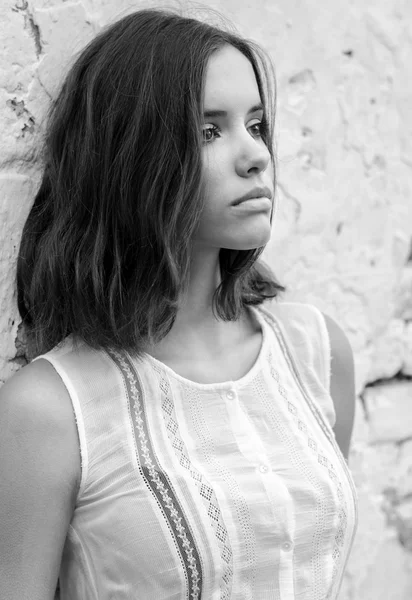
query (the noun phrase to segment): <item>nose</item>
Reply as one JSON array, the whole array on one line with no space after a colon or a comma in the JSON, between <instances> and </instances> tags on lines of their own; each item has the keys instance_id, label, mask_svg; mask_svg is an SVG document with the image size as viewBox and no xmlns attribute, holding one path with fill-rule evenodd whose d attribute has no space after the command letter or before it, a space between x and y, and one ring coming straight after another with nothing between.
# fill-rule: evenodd
<instances>
[{"instance_id":1,"label":"nose","mask_svg":"<svg viewBox=\"0 0 412 600\"><path fill-rule=\"evenodd\" d=\"M271 159L269 151L262 138L253 137L249 132L245 130L237 141L236 171L239 176L245 177L249 177L266 170L269 164Z\"/></svg>"}]
</instances>

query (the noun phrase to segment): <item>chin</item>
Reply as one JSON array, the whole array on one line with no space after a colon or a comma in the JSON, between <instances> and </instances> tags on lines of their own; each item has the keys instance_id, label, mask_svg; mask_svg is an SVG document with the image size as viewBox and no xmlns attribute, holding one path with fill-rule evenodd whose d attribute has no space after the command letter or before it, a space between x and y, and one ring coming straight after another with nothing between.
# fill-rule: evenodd
<instances>
[{"instance_id":1,"label":"chin","mask_svg":"<svg viewBox=\"0 0 412 600\"><path fill-rule=\"evenodd\" d=\"M221 246L233 250L252 250L263 247L269 242L271 235L270 229L267 231L263 232L262 231L260 235L256 235L256 232L252 235L239 236L236 240L232 240L229 244Z\"/></svg>"}]
</instances>

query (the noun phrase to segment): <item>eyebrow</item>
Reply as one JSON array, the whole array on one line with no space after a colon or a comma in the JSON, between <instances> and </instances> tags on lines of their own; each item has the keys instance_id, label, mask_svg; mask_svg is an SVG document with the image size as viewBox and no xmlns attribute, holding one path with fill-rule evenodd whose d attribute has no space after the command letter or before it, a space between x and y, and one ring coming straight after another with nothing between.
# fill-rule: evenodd
<instances>
[{"instance_id":1,"label":"eyebrow","mask_svg":"<svg viewBox=\"0 0 412 600\"><path fill-rule=\"evenodd\" d=\"M206 110L203 115L206 120L206 118L221 117L226 117L227 115L227 111L221 110ZM260 103L253 106L248 110L247 115L263 110L264 110L264 107L262 103Z\"/></svg>"}]
</instances>

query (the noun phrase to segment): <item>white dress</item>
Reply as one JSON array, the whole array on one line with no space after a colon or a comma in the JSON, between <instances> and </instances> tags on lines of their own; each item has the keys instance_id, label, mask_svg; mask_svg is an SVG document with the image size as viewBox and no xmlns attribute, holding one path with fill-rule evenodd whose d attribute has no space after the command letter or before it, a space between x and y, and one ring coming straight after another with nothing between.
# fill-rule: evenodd
<instances>
[{"instance_id":1,"label":"white dress","mask_svg":"<svg viewBox=\"0 0 412 600\"><path fill-rule=\"evenodd\" d=\"M251 308L262 327L263 339L259 356L250 371L239 380L216 384L199 384L183 378L148 354L140 361L123 352L96 351L83 344L75 347L70 338L42 357L50 361L60 375L71 397L79 435L82 466L81 484L74 513L68 532L60 572L61 600L336 600L357 525L356 493L353 480L332 432L335 415L330 393L330 347L324 317L314 306L300 303L276 303L270 313L263 308Z\"/></svg>"}]
</instances>

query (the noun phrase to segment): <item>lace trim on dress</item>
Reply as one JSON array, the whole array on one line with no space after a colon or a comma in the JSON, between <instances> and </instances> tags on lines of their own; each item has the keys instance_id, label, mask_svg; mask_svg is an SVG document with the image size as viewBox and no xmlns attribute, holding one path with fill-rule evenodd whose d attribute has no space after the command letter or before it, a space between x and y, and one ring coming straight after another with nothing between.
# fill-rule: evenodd
<instances>
[{"instance_id":1,"label":"lace trim on dress","mask_svg":"<svg viewBox=\"0 0 412 600\"><path fill-rule=\"evenodd\" d=\"M202 573L200 557L186 517L166 473L162 468L158 461L148 433L148 426L142 400L142 390L138 376L131 361L118 351L108 350L109 354L122 373L131 414L136 445L137 458L143 480L155 496L164 517L168 522L168 526L174 537L176 548L182 561L188 584L188 599L193 600L201 600L202 580Z\"/></svg>"},{"instance_id":2,"label":"lace trim on dress","mask_svg":"<svg viewBox=\"0 0 412 600\"><path fill-rule=\"evenodd\" d=\"M335 546L332 554L333 564L333 574L328 599L331 595L336 584L339 592L341 578L338 582L339 571L342 578L347 561L348 551L343 565L338 563L344 546L348 519L348 508L341 482L334 469L333 465L325 456L318 452L316 442L309 437L308 445L314 453L318 455L318 462L328 470L329 476L334 483L340 504L338 511L338 528L334 538ZM293 375L303 395L322 430L333 447L338 458L348 478L354 499L356 498L356 490L346 462L338 448L332 433L320 411L306 391L298 375L281 330L274 316L262 310L261 312L267 323L274 328L284 356ZM298 418L296 406L287 398L285 390L279 381L279 375L273 366L271 356L271 374L278 383L279 391L288 404L288 410L294 415L300 431L307 433L306 425ZM355 525L349 546L352 546L357 524L357 508L356 501L354 501Z\"/></svg>"},{"instance_id":3,"label":"lace trim on dress","mask_svg":"<svg viewBox=\"0 0 412 600\"><path fill-rule=\"evenodd\" d=\"M159 384L163 395L162 402L163 415L169 439L181 466L186 469L192 478L196 486L202 501L206 507L209 518L220 548L221 558L225 566L222 578L223 582L220 587L221 596L221 600L230 600L233 577L233 554L230 545L227 529L223 520L216 495L213 489L205 478L193 465L180 435L179 428L176 417L169 383L161 369L156 363L152 365L160 380Z\"/></svg>"}]
</instances>

